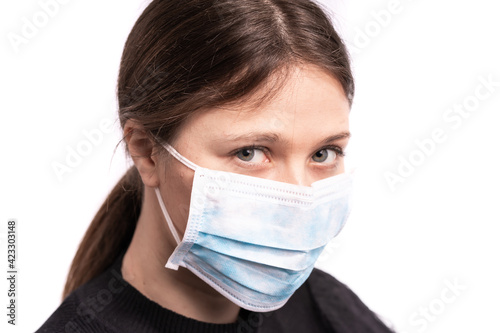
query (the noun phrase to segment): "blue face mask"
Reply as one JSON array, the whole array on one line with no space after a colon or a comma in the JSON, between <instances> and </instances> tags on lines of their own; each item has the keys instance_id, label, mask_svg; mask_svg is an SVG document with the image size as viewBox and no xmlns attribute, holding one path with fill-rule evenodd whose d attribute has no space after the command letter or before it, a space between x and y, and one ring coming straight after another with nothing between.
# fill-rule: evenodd
<instances>
[{"instance_id":1,"label":"blue face mask","mask_svg":"<svg viewBox=\"0 0 500 333\"><path fill-rule=\"evenodd\" d=\"M177 270L179 266L185 267L237 305L251 311L263 312L275 310L283 306L291 296L307 279L323 249L341 230L350 212L350 196L352 184L352 175L346 173L318 181L308 187L227 172L211 170L200 167L189 161L166 143L163 147L183 164L195 171L186 230L181 241L166 209L158 187L155 190L160 206L171 231L178 244L165 267Z\"/></svg>"}]
</instances>

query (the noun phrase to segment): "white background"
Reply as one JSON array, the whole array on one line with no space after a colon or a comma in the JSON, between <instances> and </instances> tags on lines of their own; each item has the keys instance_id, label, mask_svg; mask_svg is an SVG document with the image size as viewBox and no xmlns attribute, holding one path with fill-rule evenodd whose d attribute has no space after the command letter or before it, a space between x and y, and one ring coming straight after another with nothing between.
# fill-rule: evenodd
<instances>
[{"instance_id":1,"label":"white background","mask_svg":"<svg viewBox=\"0 0 500 333\"><path fill-rule=\"evenodd\" d=\"M399 332L499 332L499 289L500 219L499 206L500 82L499 11L494 1L413 0L325 1L337 15L335 21L352 53L357 89L351 116L352 139L348 153L349 164L358 167L354 213L342 233L324 252L318 265L351 287L370 308L392 323ZM30 21L43 10L36 0L0 3L1 184L0 193L1 248L0 265L6 272L6 222L11 218L18 219L18 326L6 324L7 284L3 277L0 284L0 330L10 332L34 332L58 306L67 271L78 244L92 218L112 187L130 164L119 145L120 133L116 117L115 89L120 57L125 40L135 20L146 5L147 1L67 1L27 43L13 47L7 36L11 33L22 35L23 17ZM103 119L113 121L113 131L104 133L102 141L92 145L87 155L59 179L53 168L54 162L64 163L69 149L77 149L86 139L84 131L98 130ZM465 104L473 110L465 117L451 121L444 118L453 107ZM495 82L489 95L480 100L473 96L477 89L486 95L481 78ZM435 144L429 142L436 129L446 138ZM388 173L400 177L391 187L387 179ZM423 149L416 142L427 142Z\"/></svg>"}]
</instances>

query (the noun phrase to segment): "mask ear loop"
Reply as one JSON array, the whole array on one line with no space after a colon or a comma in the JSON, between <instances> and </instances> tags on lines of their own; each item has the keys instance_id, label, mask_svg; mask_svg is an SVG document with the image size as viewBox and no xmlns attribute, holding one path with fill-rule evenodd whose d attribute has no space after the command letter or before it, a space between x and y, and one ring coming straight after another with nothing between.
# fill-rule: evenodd
<instances>
[{"instance_id":1,"label":"mask ear loop","mask_svg":"<svg viewBox=\"0 0 500 333\"><path fill-rule=\"evenodd\" d=\"M168 212L164 204L159 188L155 186L155 192L160 206L164 216L166 220L170 230L178 246L181 242L179 235L177 232ZM166 143L162 143L159 141L162 146L176 159L187 167L195 171L198 167L198 166L183 156L178 152L170 145Z\"/></svg>"},{"instance_id":2,"label":"mask ear loop","mask_svg":"<svg viewBox=\"0 0 500 333\"><path fill-rule=\"evenodd\" d=\"M172 156L187 167L195 171L195 170L200 167L183 156L178 152L170 145L166 143L162 144L161 144Z\"/></svg>"},{"instance_id":3,"label":"mask ear loop","mask_svg":"<svg viewBox=\"0 0 500 333\"><path fill-rule=\"evenodd\" d=\"M178 245L181 241L179 236L164 204L160 191L158 187L155 187L155 192L159 202L161 209L166 220L170 230L177 244Z\"/></svg>"}]
</instances>

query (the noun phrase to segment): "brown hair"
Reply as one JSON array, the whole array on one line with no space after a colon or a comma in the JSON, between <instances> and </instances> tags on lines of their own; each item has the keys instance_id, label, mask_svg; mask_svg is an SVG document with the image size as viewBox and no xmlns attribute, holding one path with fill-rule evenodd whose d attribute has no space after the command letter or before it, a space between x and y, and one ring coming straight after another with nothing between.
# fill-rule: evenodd
<instances>
[{"instance_id":1,"label":"brown hair","mask_svg":"<svg viewBox=\"0 0 500 333\"><path fill-rule=\"evenodd\" d=\"M327 71L341 83L348 101L352 103L354 85L346 49L325 13L317 4L307 0L153 0L138 19L129 36L122 55L118 84L119 117L122 127L128 119L133 119L143 126L146 131L167 142L172 141L180 127L194 112L239 101L249 96L278 73L282 84L289 69L296 64L313 64ZM70 268L63 297L102 272L127 248L131 240L141 208L143 185L136 168L132 167L114 188L90 225L81 243ZM272 86L263 98L268 98L281 87L279 83Z\"/></svg>"}]
</instances>

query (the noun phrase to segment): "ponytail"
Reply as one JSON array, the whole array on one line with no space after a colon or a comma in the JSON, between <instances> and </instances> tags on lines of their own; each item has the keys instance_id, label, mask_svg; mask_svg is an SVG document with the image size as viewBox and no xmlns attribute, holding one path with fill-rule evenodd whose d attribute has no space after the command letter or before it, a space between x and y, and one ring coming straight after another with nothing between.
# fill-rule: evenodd
<instances>
[{"instance_id":1,"label":"ponytail","mask_svg":"<svg viewBox=\"0 0 500 333\"><path fill-rule=\"evenodd\" d=\"M124 175L113 189L95 216L79 246L70 268L63 294L63 299L80 286L105 271L130 244L141 209L143 192L143 183L137 170L134 165Z\"/></svg>"}]
</instances>

